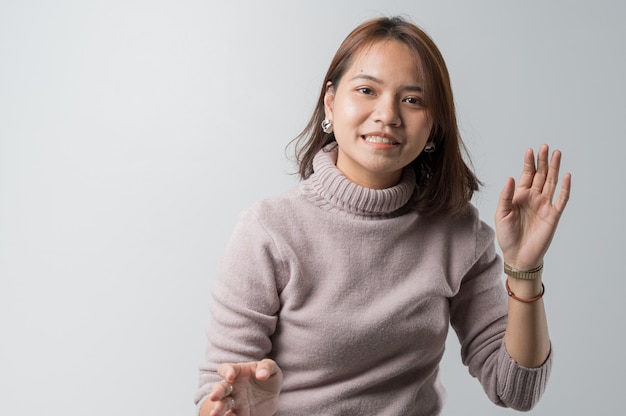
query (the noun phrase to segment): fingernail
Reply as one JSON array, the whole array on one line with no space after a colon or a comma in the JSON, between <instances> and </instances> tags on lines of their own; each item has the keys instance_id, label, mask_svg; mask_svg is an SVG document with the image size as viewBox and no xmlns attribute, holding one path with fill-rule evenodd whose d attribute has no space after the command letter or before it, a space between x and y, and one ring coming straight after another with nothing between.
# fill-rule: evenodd
<instances>
[{"instance_id":1,"label":"fingernail","mask_svg":"<svg viewBox=\"0 0 626 416\"><path fill-rule=\"evenodd\" d=\"M269 372L265 369L259 369L257 373L257 378L265 378L269 376Z\"/></svg>"}]
</instances>

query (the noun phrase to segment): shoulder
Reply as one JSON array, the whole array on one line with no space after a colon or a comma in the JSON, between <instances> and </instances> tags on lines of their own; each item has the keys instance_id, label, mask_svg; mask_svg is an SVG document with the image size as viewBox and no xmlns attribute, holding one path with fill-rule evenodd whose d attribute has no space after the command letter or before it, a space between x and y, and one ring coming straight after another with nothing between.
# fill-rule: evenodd
<instances>
[{"instance_id":1,"label":"shoulder","mask_svg":"<svg viewBox=\"0 0 626 416\"><path fill-rule=\"evenodd\" d=\"M444 216L426 217L425 222L428 223L429 232L437 238L445 240L450 253L463 253L467 256L469 256L468 261L478 258L493 247L495 233L492 228L481 219L479 211L473 204L469 204L465 209L454 215Z\"/></svg>"},{"instance_id":2,"label":"shoulder","mask_svg":"<svg viewBox=\"0 0 626 416\"><path fill-rule=\"evenodd\" d=\"M277 264L281 262L282 254L284 247L284 236L287 221L296 210L293 206L297 204L294 200L294 191L288 191L284 193L258 200L239 213L227 247L226 252L235 263L244 258L251 258L251 256L263 256L274 259L271 261Z\"/></svg>"},{"instance_id":3,"label":"shoulder","mask_svg":"<svg viewBox=\"0 0 626 416\"><path fill-rule=\"evenodd\" d=\"M284 233L298 223L303 221L302 218L306 216L306 203L298 193L296 187L283 193L258 200L245 209L239 214L236 227L246 233L246 230L254 230L258 233L263 233L274 237Z\"/></svg>"},{"instance_id":4,"label":"shoulder","mask_svg":"<svg viewBox=\"0 0 626 416\"><path fill-rule=\"evenodd\" d=\"M436 218L433 233L439 233L439 237L444 243L439 245L441 252L444 256L442 261L446 263L447 271L454 293L457 293L462 282L473 276L498 276L498 274L489 270L495 270L498 258L495 248L495 234L492 228L481 219L477 208L473 205L468 205L465 209L454 215Z\"/></svg>"},{"instance_id":5,"label":"shoulder","mask_svg":"<svg viewBox=\"0 0 626 416\"><path fill-rule=\"evenodd\" d=\"M471 202L467 207L458 213L451 215L441 216L425 217L427 222L431 222L434 229L440 229L444 232L448 232L457 235L457 237L461 237L465 235L470 236L475 236L478 234L493 234L493 230L481 219L479 211Z\"/></svg>"},{"instance_id":6,"label":"shoulder","mask_svg":"<svg viewBox=\"0 0 626 416\"><path fill-rule=\"evenodd\" d=\"M299 209L302 202L295 188L284 193L264 198L255 202L245 210L243 211L242 215L250 215L255 217L262 222L271 222L291 216Z\"/></svg>"},{"instance_id":7,"label":"shoulder","mask_svg":"<svg viewBox=\"0 0 626 416\"><path fill-rule=\"evenodd\" d=\"M485 249L493 244L495 234L492 228L482 220L478 209L472 204L468 204L468 207L459 216L459 221L466 233L469 240L474 242L476 249L476 255L481 255L485 250Z\"/></svg>"},{"instance_id":8,"label":"shoulder","mask_svg":"<svg viewBox=\"0 0 626 416\"><path fill-rule=\"evenodd\" d=\"M457 216L458 225L457 226L462 229L466 229L470 233L476 238L477 242L484 240L491 241L495 234L492 228L482 220L478 209L472 204L468 204L468 207Z\"/></svg>"}]
</instances>

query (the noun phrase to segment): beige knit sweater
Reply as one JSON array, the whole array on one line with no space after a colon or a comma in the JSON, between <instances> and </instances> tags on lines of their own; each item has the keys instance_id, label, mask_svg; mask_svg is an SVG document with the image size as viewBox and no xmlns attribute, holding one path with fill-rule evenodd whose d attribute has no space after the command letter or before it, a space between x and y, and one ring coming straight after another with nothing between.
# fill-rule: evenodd
<instances>
[{"instance_id":1,"label":"beige knit sweater","mask_svg":"<svg viewBox=\"0 0 626 416\"><path fill-rule=\"evenodd\" d=\"M313 175L289 193L259 202L240 216L214 285L206 360L200 367L200 386L195 399L199 405L219 378L214 374L220 363L259 360L266 357L274 358L285 374L278 415L374 415L381 416L438 415L442 410L445 394L437 374L450 324L461 342L462 361L479 381L490 399L497 404L525 410L535 405L544 391L551 365L551 358L539 369L520 368L507 354L503 341L506 322L507 300L501 277L502 264L495 252L493 231L479 219L473 206L463 214L451 217L424 218L408 208L416 185L412 169L405 169L400 185L384 190L365 189L347 180L335 167L336 148L332 144L316 156Z\"/></svg>"}]
</instances>

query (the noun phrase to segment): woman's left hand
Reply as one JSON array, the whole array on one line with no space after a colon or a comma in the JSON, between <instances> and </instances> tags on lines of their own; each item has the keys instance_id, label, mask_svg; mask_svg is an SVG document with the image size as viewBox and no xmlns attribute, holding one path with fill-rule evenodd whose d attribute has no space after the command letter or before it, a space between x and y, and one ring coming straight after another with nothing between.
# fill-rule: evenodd
<instances>
[{"instance_id":1,"label":"woman's left hand","mask_svg":"<svg viewBox=\"0 0 626 416\"><path fill-rule=\"evenodd\" d=\"M556 201L553 201L559 178L561 154L557 149L548 161L549 147L543 144L538 151L536 166L533 149L528 149L524 156L524 167L517 186L513 178L508 179L500 197L495 215L496 236L504 257L504 261L513 268L521 270L529 270L541 264L554 235L560 218L569 199L571 183L571 177L569 173L563 176L561 188Z\"/></svg>"}]
</instances>

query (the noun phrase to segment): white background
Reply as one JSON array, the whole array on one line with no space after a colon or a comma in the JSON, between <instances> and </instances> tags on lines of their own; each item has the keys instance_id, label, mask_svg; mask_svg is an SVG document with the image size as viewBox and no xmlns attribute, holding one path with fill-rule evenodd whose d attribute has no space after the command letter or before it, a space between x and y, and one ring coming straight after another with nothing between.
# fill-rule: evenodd
<instances>
[{"instance_id":1,"label":"white background","mask_svg":"<svg viewBox=\"0 0 626 416\"><path fill-rule=\"evenodd\" d=\"M625 364L623 329L625 312L623 159L625 154L626 75L626 8L622 1L418 1L269 1L131 0L88 1L0 0L0 415L193 415L198 363L202 360L210 285L221 253L239 212L257 199L285 191L296 183L293 164L285 157L285 146L304 126L312 110L324 72L339 43L358 22L384 14L403 14L427 30L439 45L449 64L462 132L485 187L475 200L485 220L491 224L497 196L507 176L518 176L524 149L546 142L564 151L563 168L573 174L573 194L546 262L546 299L556 360L549 388L532 415L613 415L622 407ZM451 335L442 368L449 395L445 415L497 415L514 413L492 405L460 363L457 340Z\"/></svg>"}]
</instances>

